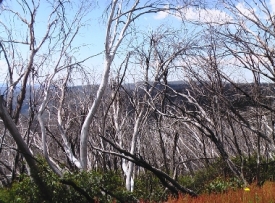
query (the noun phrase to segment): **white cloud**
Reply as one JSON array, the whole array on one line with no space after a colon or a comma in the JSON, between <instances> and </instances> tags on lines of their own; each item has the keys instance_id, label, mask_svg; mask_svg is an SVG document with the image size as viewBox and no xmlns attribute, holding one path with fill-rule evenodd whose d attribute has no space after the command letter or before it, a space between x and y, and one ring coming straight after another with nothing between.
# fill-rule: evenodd
<instances>
[{"instance_id":1,"label":"white cloud","mask_svg":"<svg viewBox=\"0 0 275 203\"><path fill-rule=\"evenodd\" d=\"M205 23L225 23L231 21L233 21L232 20L231 16L224 12L220 10L214 9L201 9L192 7L188 7L190 8L187 8L182 11L183 18L187 20L204 22Z\"/></svg>"},{"instance_id":2,"label":"white cloud","mask_svg":"<svg viewBox=\"0 0 275 203\"><path fill-rule=\"evenodd\" d=\"M275 0L270 0L270 4L273 15L275 12Z\"/></svg>"},{"instance_id":3,"label":"white cloud","mask_svg":"<svg viewBox=\"0 0 275 203\"><path fill-rule=\"evenodd\" d=\"M157 13L154 17L154 18L158 20L166 18L166 17L170 14L164 11L161 11Z\"/></svg>"},{"instance_id":4,"label":"white cloud","mask_svg":"<svg viewBox=\"0 0 275 203\"><path fill-rule=\"evenodd\" d=\"M159 20L166 18L169 16L173 16L180 19L184 19L194 21L198 21L208 23L224 23L229 21L233 19L228 15L228 14L223 11L216 9L202 9L195 7L187 7L182 10L181 14L177 14L176 12L170 15L169 4L164 7L164 10L157 13L154 17L154 19ZM275 3L275 0L273 0L274 1Z\"/></svg>"},{"instance_id":5,"label":"white cloud","mask_svg":"<svg viewBox=\"0 0 275 203\"><path fill-rule=\"evenodd\" d=\"M166 18L169 14L169 5L167 5L164 7L164 11L161 11L157 13L154 17L154 19L159 20Z\"/></svg>"},{"instance_id":6,"label":"white cloud","mask_svg":"<svg viewBox=\"0 0 275 203\"><path fill-rule=\"evenodd\" d=\"M252 9L251 8L249 9L245 7L243 3L238 3L236 6L236 7L240 12L241 14L250 18L254 18L256 17L252 14L255 13L256 13L256 7Z\"/></svg>"}]
</instances>

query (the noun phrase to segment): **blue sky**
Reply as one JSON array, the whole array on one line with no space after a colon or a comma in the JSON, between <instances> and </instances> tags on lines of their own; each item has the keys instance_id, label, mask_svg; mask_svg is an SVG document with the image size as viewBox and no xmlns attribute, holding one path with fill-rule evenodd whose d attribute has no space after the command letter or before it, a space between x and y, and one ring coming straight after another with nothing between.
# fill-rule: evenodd
<instances>
[{"instance_id":1,"label":"blue sky","mask_svg":"<svg viewBox=\"0 0 275 203\"><path fill-rule=\"evenodd\" d=\"M84 20L87 25L84 26L78 35L74 43L78 45L85 44L89 45L81 51L81 54L86 55L93 55L100 52L104 50L105 26L102 18L103 12L104 14L105 5L99 5L101 6L96 6L91 9L85 17ZM24 34L25 36L24 30L26 30L26 25L17 19L13 17L14 15L7 16L7 13L1 13L0 18L1 22L7 26L12 27L13 32L18 36L14 38L19 40L24 39ZM43 1L41 1L41 7L39 11L38 11L36 24L36 30L35 30L37 38L42 37L44 33L47 22L48 13L51 11L48 5L43 4ZM15 11L20 13L24 18L24 11L19 4L15 1L7 1L4 3L4 7ZM145 28L151 26L156 26L158 21L152 17L148 17L144 17L142 23ZM1 29L2 37L6 34ZM29 20L29 15L25 17ZM11 24L8 22L11 21Z\"/></svg>"},{"instance_id":2,"label":"blue sky","mask_svg":"<svg viewBox=\"0 0 275 203\"><path fill-rule=\"evenodd\" d=\"M84 24L76 38L73 43L73 46L78 46L83 45L78 53L76 53L76 57L81 58L85 58L89 56L98 54L104 50L105 32L106 30L104 22L104 12L106 5L105 1L100 1L100 4L94 6L88 11L83 20ZM151 14L145 15L139 18L135 23L136 28L140 31L146 32L154 29L162 24L169 23L170 26L179 27L181 23L180 20L173 17L169 17L167 13L162 12L155 14ZM26 25L19 20L18 18L14 18L14 15L7 15L7 12L2 12L0 16L1 22L11 27L16 40L20 41L24 41L26 37L27 29ZM37 42L39 42L46 30L48 20L48 16L51 10L49 5L45 4L41 1L40 9L38 10L36 23L35 32L37 38ZM84 64L90 69L93 74L93 70L98 70L99 74L103 66L104 61L103 54L98 56L91 59ZM15 1L6 1L3 6L4 7L12 10L19 13L23 17L30 18L26 13L27 8L22 9L22 7ZM25 45L19 47L23 58L27 58L29 51L29 47ZM2 76L5 71L5 63L2 56L0 62L1 68L0 73ZM119 63L119 54L115 61ZM3 29L0 32L2 32L2 38L4 34L5 36ZM76 10L72 9L72 14ZM0 82L2 82L3 78L1 78Z\"/></svg>"},{"instance_id":3,"label":"blue sky","mask_svg":"<svg viewBox=\"0 0 275 203\"><path fill-rule=\"evenodd\" d=\"M88 56L97 54L103 51L104 49L105 30L106 30L103 19L103 15L107 0L106 1L102 1L88 11L84 19L86 24L79 33L73 45L84 45L75 56L79 59L88 57ZM138 29L138 31L146 32L154 29L162 25L168 25L177 29L181 29L181 18L169 15L168 12L160 12L155 14L142 15L135 23L135 25ZM183 11L184 17L187 20L192 21L207 22L218 21L220 22L230 20L230 16L224 11L217 8L219 7L202 9L198 7L192 7ZM13 26L13 31L17 39L24 39L25 35L24 30L26 29L25 25L11 16L8 18L5 13L0 13L0 21L5 24L10 21L12 25L8 24L7 26ZM47 21L47 15L50 11L50 7L41 0L41 8L38 13L36 31L38 38L43 35ZM92 74L94 70L100 72L103 67L104 60L102 54L86 62L85 64ZM24 16L26 12L18 5L17 1L6 1L3 6L20 13ZM2 54L0 60L1 67L0 72L2 77L6 69ZM275 10L275 0L267 0L268 4L273 13ZM28 46L21 46L22 57L26 57L28 53ZM236 6L242 11L246 12L245 4L238 3ZM193 30L194 28L187 23L185 25L187 29ZM120 62L118 54L116 61L118 66ZM5 35L4 31L0 29L1 36ZM3 76L0 80L0 83L3 82ZM72 8L72 15L75 10L76 9ZM256 5L253 9L257 10Z\"/></svg>"}]
</instances>

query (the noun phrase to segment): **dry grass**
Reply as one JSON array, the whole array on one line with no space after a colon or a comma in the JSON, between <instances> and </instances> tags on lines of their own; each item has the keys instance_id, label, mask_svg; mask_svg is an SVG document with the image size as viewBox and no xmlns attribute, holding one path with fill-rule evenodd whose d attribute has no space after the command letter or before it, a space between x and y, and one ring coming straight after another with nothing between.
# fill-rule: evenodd
<instances>
[{"instance_id":1,"label":"dry grass","mask_svg":"<svg viewBox=\"0 0 275 203\"><path fill-rule=\"evenodd\" d=\"M175 199L169 198L168 202L171 203L275 203L275 183L273 182L266 182L262 187L258 187L254 184L248 187L251 191L247 191L243 189L233 190L228 191L224 193L218 194L202 194L195 198L185 195L181 195L179 199Z\"/></svg>"}]
</instances>

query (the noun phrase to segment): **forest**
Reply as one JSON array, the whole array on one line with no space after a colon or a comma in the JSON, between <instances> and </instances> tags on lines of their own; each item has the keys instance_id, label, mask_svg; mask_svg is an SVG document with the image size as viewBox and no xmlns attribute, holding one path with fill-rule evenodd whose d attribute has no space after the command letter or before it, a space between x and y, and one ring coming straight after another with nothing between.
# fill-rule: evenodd
<instances>
[{"instance_id":1,"label":"forest","mask_svg":"<svg viewBox=\"0 0 275 203\"><path fill-rule=\"evenodd\" d=\"M262 187L268 181L274 182L275 156L275 100L274 93L275 71L275 2L271 0L248 1L236 0L116 0L108 1L54 0L41 1L25 0L6 1L0 1L0 84L0 202L142 202L162 202L185 195L195 198L204 193L220 193L230 189L245 188L252 184Z\"/></svg>"}]
</instances>

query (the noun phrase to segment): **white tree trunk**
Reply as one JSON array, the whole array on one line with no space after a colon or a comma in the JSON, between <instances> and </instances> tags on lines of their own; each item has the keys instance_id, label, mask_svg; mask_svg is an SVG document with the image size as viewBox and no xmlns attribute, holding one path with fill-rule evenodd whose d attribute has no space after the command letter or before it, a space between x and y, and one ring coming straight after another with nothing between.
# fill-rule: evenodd
<instances>
[{"instance_id":1,"label":"white tree trunk","mask_svg":"<svg viewBox=\"0 0 275 203\"><path fill-rule=\"evenodd\" d=\"M123 170L126 177L126 189L129 191L133 192L134 188L134 163L130 161L123 160ZM143 113L143 108L140 113L138 115L135 121L134 130L132 137L130 153L134 155L136 152L137 148L136 148L138 136L142 121Z\"/></svg>"},{"instance_id":2,"label":"white tree trunk","mask_svg":"<svg viewBox=\"0 0 275 203\"><path fill-rule=\"evenodd\" d=\"M83 169L86 170L88 161L87 158L87 152L89 128L93 118L96 113L99 106L101 102L102 97L105 91L109 78L110 69L117 50L119 47L126 34L126 30L127 30L131 22L134 20L132 16L135 9L139 1L137 0L135 2L131 9L130 9L124 13L121 12L123 1L118 3L118 0L112 0L110 12L109 17L107 23L106 35L105 40L105 54L104 69L101 82L95 98L93 103L82 126L80 138L80 158L81 164ZM120 30L120 26L122 21L120 20L123 16L127 16L127 20Z\"/></svg>"},{"instance_id":3,"label":"white tree trunk","mask_svg":"<svg viewBox=\"0 0 275 203\"><path fill-rule=\"evenodd\" d=\"M50 194L45 184L42 180L40 176L38 166L37 168L37 163L34 158L33 155L21 135L14 122L6 109L4 104L5 102L3 98L3 94L0 97L0 117L3 121L5 125L5 126L9 131L11 135L15 141L18 147L18 148L24 157L30 169L30 172L31 176L34 180L43 196L46 200L48 199L52 199L48 195Z\"/></svg>"},{"instance_id":4,"label":"white tree trunk","mask_svg":"<svg viewBox=\"0 0 275 203\"><path fill-rule=\"evenodd\" d=\"M84 122L81 130L80 143L80 159L82 167L84 170L87 169L87 146L89 130L89 127L96 112L101 102L101 100L105 90L108 83L109 78L110 68L112 60L112 57L107 57L106 55L105 60L105 67L101 83L97 92L96 98L95 98L91 108L90 109Z\"/></svg>"},{"instance_id":5,"label":"white tree trunk","mask_svg":"<svg viewBox=\"0 0 275 203\"><path fill-rule=\"evenodd\" d=\"M60 169L50 158L48 154L47 143L47 138L45 126L42 116L43 114L49 99L48 93L49 95L49 90L51 83L52 80L55 74L55 73L51 75L50 75L47 81L46 88L45 86L44 93L44 97L41 105L39 109L37 114L37 118L39 122L41 130L42 142L42 148L44 157L50 167L57 175L62 176L62 173Z\"/></svg>"},{"instance_id":6,"label":"white tree trunk","mask_svg":"<svg viewBox=\"0 0 275 203\"><path fill-rule=\"evenodd\" d=\"M66 89L68 78L69 80L70 73L71 71L69 66L68 71L68 72L64 81L61 88L61 96L59 102L58 110L57 114L58 118L58 125L61 135L64 144L64 148L66 155L70 161L71 162L79 169L83 168L80 162L74 155L70 144L67 138L66 130L62 125L62 108L64 103L65 97L65 87Z\"/></svg>"}]
</instances>

